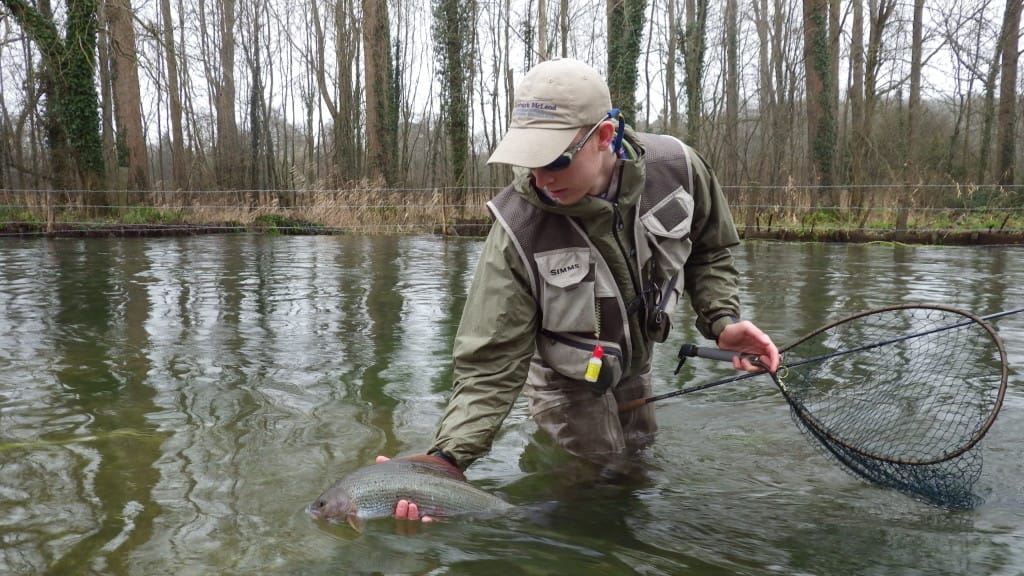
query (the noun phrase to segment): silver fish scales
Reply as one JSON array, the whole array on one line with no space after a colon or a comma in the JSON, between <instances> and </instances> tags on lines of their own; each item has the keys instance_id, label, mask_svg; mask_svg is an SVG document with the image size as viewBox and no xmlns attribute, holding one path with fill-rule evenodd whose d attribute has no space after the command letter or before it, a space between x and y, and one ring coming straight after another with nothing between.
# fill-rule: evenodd
<instances>
[{"instance_id":1,"label":"silver fish scales","mask_svg":"<svg viewBox=\"0 0 1024 576\"><path fill-rule=\"evenodd\" d=\"M319 519L337 523L347 522L355 529L361 531L366 520L392 516L398 501L403 499L416 503L421 515L437 517L496 514L512 509L512 504L469 483L458 469L433 456L421 455L394 459L357 469L338 480L308 507L310 514Z\"/></svg>"}]
</instances>

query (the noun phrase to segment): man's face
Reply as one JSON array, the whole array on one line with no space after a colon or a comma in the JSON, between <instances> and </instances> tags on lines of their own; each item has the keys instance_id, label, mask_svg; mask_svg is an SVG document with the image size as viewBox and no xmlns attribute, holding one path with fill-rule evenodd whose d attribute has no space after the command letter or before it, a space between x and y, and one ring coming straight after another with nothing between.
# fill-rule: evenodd
<instances>
[{"instance_id":1,"label":"man's face","mask_svg":"<svg viewBox=\"0 0 1024 576\"><path fill-rule=\"evenodd\" d=\"M566 206L576 204L589 194L597 194L601 192L598 188L602 181L601 174L600 150L604 145L606 126L601 127L573 157L569 166L561 170L554 171L543 168L534 168L530 170L536 186L559 204ZM581 129L570 149L578 143L585 136L585 130Z\"/></svg>"}]
</instances>

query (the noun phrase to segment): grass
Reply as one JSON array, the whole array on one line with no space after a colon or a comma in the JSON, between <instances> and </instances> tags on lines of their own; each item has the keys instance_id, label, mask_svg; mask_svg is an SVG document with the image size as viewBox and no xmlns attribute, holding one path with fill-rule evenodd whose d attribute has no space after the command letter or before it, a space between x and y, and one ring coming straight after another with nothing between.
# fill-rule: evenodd
<instances>
[{"instance_id":1,"label":"grass","mask_svg":"<svg viewBox=\"0 0 1024 576\"><path fill-rule=\"evenodd\" d=\"M269 234L350 234L373 235L435 233L479 236L485 234L492 219L484 204L498 191L492 188L457 192L444 189L410 190L384 190L365 186L342 190L311 190L280 195L264 191L209 191L132 193L138 205L109 207L89 205L88 199L106 197L85 192L55 192L51 194L0 192L0 234L130 234L199 233L248 231ZM1017 237L1024 235L1024 208L998 208L1004 197L991 208L977 207L979 196L953 198L950 206L925 206L922 199L886 191L870 197L840 197L840 207L821 208L813 205L814 195L796 190L750 195L730 194L730 201L735 221L748 237L835 239L846 233L849 239L885 240L904 233L981 233ZM905 218L905 230L897 230L897 218L902 213ZM932 204L942 199L930 198Z\"/></svg>"}]
</instances>

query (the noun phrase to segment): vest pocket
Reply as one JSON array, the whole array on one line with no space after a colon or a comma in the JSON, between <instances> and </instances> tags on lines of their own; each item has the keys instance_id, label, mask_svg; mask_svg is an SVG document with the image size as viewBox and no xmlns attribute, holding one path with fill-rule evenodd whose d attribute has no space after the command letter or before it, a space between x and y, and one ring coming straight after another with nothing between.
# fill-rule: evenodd
<instances>
[{"instance_id":1,"label":"vest pocket","mask_svg":"<svg viewBox=\"0 0 1024 576\"><path fill-rule=\"evenodd\" d=\"M592 334L596 330L595 291L595 280L594 269L589 248L569 248L537 253L534 257L541 280L540 284L542 319L542 329L553 332L579 332Z\"/></svg>"},{"instance_id":2,"label":"vest pocket","mask_svg":"<svg viewBox=\"0 0 1024 576\"><path fill-rule=\"evenodd\" d=\"M594 347L594 341L562 337L550 334L542 334L538 340L537 353L532 360L528 381L530 387L535 392L548 392L546 401L538 403L535 399L531 399L531 412L534 414L562 401L567 401L565 393L582 394L589 397L601 395L609 389L614 389L620 382L623 372L621 350L607 342L603 344L605 352L597 386L583 380L587 365Z\"/></svg>"},{"instance_id":3,"label":"vest pocket","mask_svg":"<svg viewBox=\"0 0 1024 576\"><path fill-rule=\"evenodd\" d=\"M680 186L674 192L663 199L641 216L641 220L647 230L657 236L675 239L687 237L690 233L694 208L694 199Z\"/></svg>"}]
</instances>

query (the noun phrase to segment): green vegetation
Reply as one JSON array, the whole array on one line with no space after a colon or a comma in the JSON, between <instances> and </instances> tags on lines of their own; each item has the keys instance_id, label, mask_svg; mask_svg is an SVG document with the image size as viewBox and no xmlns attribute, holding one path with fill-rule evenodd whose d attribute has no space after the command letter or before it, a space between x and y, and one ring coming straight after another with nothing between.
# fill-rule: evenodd
<instances>
[{"instance_id":1,"label":"green vegetation","mask_svg":"<svg viewBox=\"0 0 1024 576\"><path fill-rule=\"evenodd\" d=\"M121 217L120 221L126 224L179 224L184 222L184 214L180 211L166 211L151 207L140 206L131 208Z\"/></svg>"},{"instance_id":2,"label":"green vegetation","mask_svg":"<svg viewBox=\"0 0 1024 576\"><path fill-rule=\"evenodd\" d=\"M273 235L278 234L289 234L302 233L306 234L315 233L321 233L325 232L323 225L278 213L268 213L257 216L249 228L253 230Z\"/></svg>"},{"instance_id":3,"label":"green vegetation","mask_svg":"<svg viewBox=\"0 0 1024 576\"><path fill-rule=\"evenodd\" d=\"M239 196L237 191L193 193L140 193L132 198L135 204L101 213L67 195L56 194L42 198L37 193L0 193L0 235L137 236L248 232L266 234L345 234L370 235L427 234L484 236L492 220L484 205L496 190L484 188L468 190L464 201L443 190L359 189L299 192L288 206L281 206L273 194ZM858 242L885 241L932 243L1024 243L1024 212L1019 198L1003 190L952 186L940 189L870 189L837 193L838 206L823 208L815 204L817 188L736 187L725 190L735 219L744 237Z\"/></svg>"},{"instance_id":4,"label":"green vegetation","mask_svg":"<svg viewBox=\"0 0 1024 576\"><path fill-rule=\"evenodd\" d=\"M40 224L40 219L32 212L25 208L5 206L0 208L0 225L11 223L26 224Z\"/></svg>"}]
</instances>

